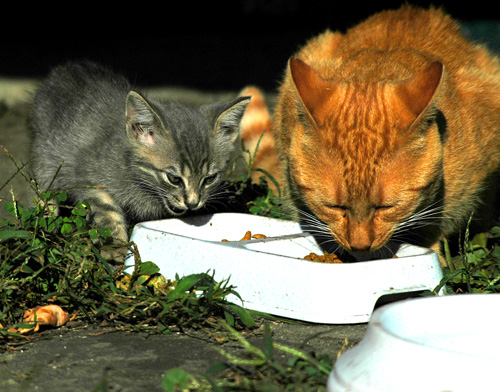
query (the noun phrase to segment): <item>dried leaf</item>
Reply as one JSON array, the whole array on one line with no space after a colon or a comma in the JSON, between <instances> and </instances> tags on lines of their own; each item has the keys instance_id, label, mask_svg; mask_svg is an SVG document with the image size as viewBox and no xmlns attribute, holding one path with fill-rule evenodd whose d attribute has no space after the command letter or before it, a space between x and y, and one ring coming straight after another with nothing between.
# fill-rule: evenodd
<instances>
[{"instance_id":1,"label":"dried leaf","mask_svg":"<svg viewBox=\"0 0 500 392\"><path fill-rule=\"evenodd\" d=\"M39 306L28 310L24 313L22 321L24 323L37 323L34 329L26 328L28 329L19 329L18 333L36 332L39 330L41 325L49 327L59 327L65 324L69 321L69 317L68 313L63 310L60 306L56 305L49 305L45 306Z\"/></svg>"}]
</instances>

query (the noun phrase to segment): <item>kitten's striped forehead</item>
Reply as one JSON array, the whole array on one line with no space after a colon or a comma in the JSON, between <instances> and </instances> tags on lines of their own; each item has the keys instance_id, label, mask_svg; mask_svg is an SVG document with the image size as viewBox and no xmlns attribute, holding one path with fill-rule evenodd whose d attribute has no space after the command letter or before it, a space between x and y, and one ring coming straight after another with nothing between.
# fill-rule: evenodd
<instances>
[{"instance_id":1,"label":"kitten's striped forehead","mask_svg":"<svg viewBox=\"0 0 500 392\"><path fill-rule=\"evenodd\" d=\"M209 169L211 144L210 143L210 133L213 126L201 112L192 108L169 104L167 114L163 120L163 124L169 136L165 150L168 150L167 157L171 163L177 163L180 170L186 177L200 173L205 173Z\"/></svg>"},{"instance_id":2,"label":"kitten's striped forehead","mask_svg":"<svg viewBox=\"0 0 500 392\"><path fill-rule=\"evenodd\" d=\"M208 155L204 154L193 155L185 154L181 154L178 162L181 175L185 178L189 178L193 176L202 176L207 175L210 171L211 167L211 163L209 159Z\"/></svg>"}]
</instances>

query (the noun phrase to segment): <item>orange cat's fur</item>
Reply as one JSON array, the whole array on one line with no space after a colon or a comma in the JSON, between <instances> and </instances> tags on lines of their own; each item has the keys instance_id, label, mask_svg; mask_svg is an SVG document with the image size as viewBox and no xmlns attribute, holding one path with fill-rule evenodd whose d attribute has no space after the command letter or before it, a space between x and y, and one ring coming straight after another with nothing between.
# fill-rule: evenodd
<instances>
[{"instance_id":1,"label":"orange cat's fur","mask_svg":"<svg viewBox=\"0 0 500 392\"><path fill-rule=\"evenodd\" d=\"M241 129L240 134L243 141L244 148L249 151L252 160L253 158L251 169L263 169L272 176L277 183L282 185L283 181L283 177L280 163L275 148L275 142L272 131L272 120L263 93L256 86L247 86L240 92L240 96L251 96L251 101L248 105L241 121ZM251 171L252 182L259 183L261 177L265 177L268 185L277 196L281 190L276 189L274 183L262 171Z\"/></svg>"},{"instance_id":2,"label":"orange cat's fur","mask_svg":"<svg viewBox=\"0 0 500 392\"><path fill-rule=\"evenodd\" d=\"M274 122L273 133L292 201L300 215L312 228L334 240L334 244L359 260L374 256L383 257L402 241L431 247L439 253L439 240L464 228L472 213L485 223L493 209L496 193L496 175L500 162L500 61L481 46L470 43L461 34L455 21L439 9L423 9L404 6L398 10L380 12L343 34L328 31L311 40L289 61L279 93Z\"/></svg>"}]
</instances>

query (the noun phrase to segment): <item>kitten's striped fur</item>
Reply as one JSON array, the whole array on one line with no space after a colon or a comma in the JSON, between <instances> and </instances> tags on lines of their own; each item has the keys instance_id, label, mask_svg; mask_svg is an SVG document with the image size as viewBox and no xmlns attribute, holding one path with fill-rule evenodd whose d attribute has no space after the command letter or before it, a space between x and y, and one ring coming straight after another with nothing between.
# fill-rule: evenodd
<instances>
[{"instance_id":1,"label":"kitten's striped fur","mask_svg":"<svg viewBox=\"0 0 500 392\"><path fill-rule=\"evenodd\" d=\"M90 200L93 220L97 226L110 228L116 241L127 242L127 223L177 216L202 207L219 184L239 146L239 124L250 97L240 97L230 103L216 103L194 107L171 102L160 102L136 92L125 78L93 63L71 63L56 68L42 84L34 97L31 120L33 129L32 166L37 180L42 188L49 186L66 191L72 200ZM111 253L108 258L117 257Z\"/></svg>"}]
</instances>

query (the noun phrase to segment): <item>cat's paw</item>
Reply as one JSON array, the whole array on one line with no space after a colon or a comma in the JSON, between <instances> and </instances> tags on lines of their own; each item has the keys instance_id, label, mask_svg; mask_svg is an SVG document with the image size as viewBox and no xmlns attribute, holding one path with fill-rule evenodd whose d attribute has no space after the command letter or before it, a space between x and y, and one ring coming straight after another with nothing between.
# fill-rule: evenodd
<instances>
[{"instance_id":1,"label":"cat's paw","mask_svg":"<svg viewBox=\"0 0 500 392\"><path fill-rule=\"evenodd\" d=\"M124 245L116 245L112 244L114 245L109 245L102 248L100 252L101 256L107 261L111 263L117 265L123 265L128 251L128 248Z\"/></svg>"}]
</instances>

